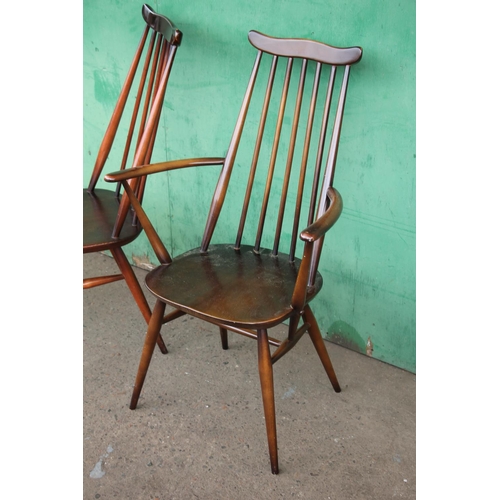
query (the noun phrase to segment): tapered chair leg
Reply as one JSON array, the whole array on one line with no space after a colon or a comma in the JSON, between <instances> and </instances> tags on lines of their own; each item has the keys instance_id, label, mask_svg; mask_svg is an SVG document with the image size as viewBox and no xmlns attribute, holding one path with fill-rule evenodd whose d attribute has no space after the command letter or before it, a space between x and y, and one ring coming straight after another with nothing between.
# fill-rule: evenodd
<instances>
[{"instance_id":1,"label":"tapered chair leg","mask_svg":"<svg viewBox=\"0 0 500 500\"><path fill-rule=\"evenodd\" d=\"M318 325L313 313L309 306L306 306L304 310L304 318L306 322L310 324L308 331L311 339L316 350L333 387L336 393L341 392L341 389L334 370Z\"/></svg>"},{"instance_id":2,"label":"tapered chair leg","mask_svg":"<svg viewBox=\"0 0 500 500\"><path fill-rule=\"evenodd\" d=\"M143 386L144 382L157 341L162 324L163 316L165 310L166 304L159 300L157 300L149 323L138 370L132 397L130 405L130 409L135 409Z\"/></svg>"},{"instance_id":3,"label":"tapered chair leg","mask_svg":"<svg viewBox=\"0 0 500 500\"><path fill-rule=\"evenodd\" d=\"M122 249L118 247L110 250L120 270L123 275L128 286L146 322L149 323L151 316L151 310L142 290L135 274L131 266ZM163 354L169 353L160 334L157 341L158 346Z\"/></svg>"},{"instance_id":4,"label":"tapered chair leg","mask_svg":"<svg viewBox=\"0 0 500 500\"><path fill-rule=\"evenodd\" d=\"M258 330L258 361L262 395L267 434L272 473L279 474L276 424L273 373L270 351L269 347L267 330Z\"/></svg>"},{"instance_id":5,"label":"tapered chair leg","mask_svg":"<svg viewBox=\"0 0 500 500\"><path fill-rule=\"evenodd\" d=\"M220 327L220 332L222 348L225 350L229 349L228 348L228 336L227 329Z\"/></svg>"}]
</instances>

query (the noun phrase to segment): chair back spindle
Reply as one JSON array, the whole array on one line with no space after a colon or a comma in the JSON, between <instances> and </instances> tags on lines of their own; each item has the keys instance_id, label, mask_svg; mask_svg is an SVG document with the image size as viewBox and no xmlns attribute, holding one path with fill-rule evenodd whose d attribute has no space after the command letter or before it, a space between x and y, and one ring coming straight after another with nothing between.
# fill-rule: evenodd
<instances>
[{"instance_id":1,"label":"chair back spindle","mask_svg":"<svg viewBox=\"0 0 500 500\"><path fill-rule=\"evenodd\" d=\"M287 100L293 62L293 58L289 58L286 70L277 121L269 165L265 191L263 198L254 249L255 253L259 253L264 229L264 225L267 213L272 183L274 176L275 169L284 116Z\"/></svg>"},{"instance_id":2,"label":"chair back spindle","mask_svg":"<svg viewBox=\"0 0 500 500\"><path fill-rule=\"evenodd\" d=\"M325 169L324 178L321 191L320 200L318 204L317 219L326 211L328 202L327 193L329 187L333 187L333 182L337 158L340 136L349 77L350 65L345 65L343 80L340 90L332 136L331 143ZM319 263L324 237L315 242L312 256L311 267L312 271L309 278L308 286L313 286Z\"/></svg>"},{"instance_id":3,"label":"chair back spindle","mask_svg":"<svg viewBox=\"0 0 500 500\"><path fill-rule=\"evenodd\" d=\"M238 116L236 124L216 188L214 194L212 203L210 209L207 222L202 240L201 251L206 252L210 243L227 191L228 185L242 133L258 71L262 54L260 51L257 55L246 92L243 101L242 107Z\"/></svg>"}]
</instances>

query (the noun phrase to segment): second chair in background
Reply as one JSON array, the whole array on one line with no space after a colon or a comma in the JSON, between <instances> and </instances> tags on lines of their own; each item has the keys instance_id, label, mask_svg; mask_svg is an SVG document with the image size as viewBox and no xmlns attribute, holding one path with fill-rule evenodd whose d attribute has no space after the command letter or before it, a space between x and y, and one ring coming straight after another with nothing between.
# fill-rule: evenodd
<instances>
[{"instance_id":1,"label":"second chair in background","mask_svg":"<svg viewBox=\"0 0 500 500\"><path fill-rule=\"evenodd\" d=\"M83 278L83 289L108 284L124 278L146 322L150 320L151 310L132 268L122 248L136 239L143 230L130 207L127 195L121 196L119 188L114 191L96 187L105 166L116 171L117 165L110 167L107 162L111 154L121 168L148 163L151 159L168 81L177 49L181 42L182 34L169 19L155 12L146 4L141 8L145 26L139 44L100 147L88 187L83 190L83 254L108 251L112 254L120 272L112 275ZM141 202L144 193L146 176L132 180L130 185L137 199ZM127 124L121 127L122 136L117 141L117 134L123 114L131 116ZM157 342L163 353L168 352L160 335Z\"/></svg>"}]
</instances>

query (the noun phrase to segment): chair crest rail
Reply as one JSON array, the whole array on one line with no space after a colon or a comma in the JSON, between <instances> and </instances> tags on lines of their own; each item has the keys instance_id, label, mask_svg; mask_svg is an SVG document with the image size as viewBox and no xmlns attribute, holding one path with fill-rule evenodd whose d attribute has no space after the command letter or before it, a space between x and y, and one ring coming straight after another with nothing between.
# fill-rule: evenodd
<instances>
[{"instance_id":1,"label":"chair crest rail","mask_svg":"<svg viewBox=\"0 0 500 500\"><path fill-rule=\"evenodd\" d=\"M251 30L248 36L250 43L256 48L265 52L285 57L299 57L333 65L349 65L354 64L360 61L362 56L362 51L361 47L340 48L336 47L312 40L292 38L276 38Z\"/></svg>"}]
</instances>

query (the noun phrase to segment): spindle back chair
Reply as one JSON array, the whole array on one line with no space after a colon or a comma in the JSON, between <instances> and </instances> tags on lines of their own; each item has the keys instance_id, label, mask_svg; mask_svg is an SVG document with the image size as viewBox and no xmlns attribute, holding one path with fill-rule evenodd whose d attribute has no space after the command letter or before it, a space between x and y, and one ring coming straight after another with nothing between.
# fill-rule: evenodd
<instances>
[{"instance_id":1,"label":"spindle back chair","mask_svg":"<svg viewBox=\"0 0 500 500\"><path fill-rule=\"evenodd\" d=\"M200 247L172 259L126 182L140 174L134 169L106 175L106 180L124 184L161 264L146 276L146 285L157 299L146 337L130 407L136 407L162 322L166 304L175 307L168 320L188 314L219 326L223 350L228 348L228 330L257 340L259 369L272 473L279 473L273 378L273 364L291 349L304 334L308 332L335 391L340 392L340 387L317 323L309 304L321 289L323 281L318 268L325 233L333 226L342 211L342 200L333 183L350 69L363 56L361 47L338 48L314 41L301 39L276 39L251 30L249 40L258 51L243 102L215 190ZM242 209L234 244L211 244L219 217L225 230L228 221L220 217L234 165L248 165L249 175L241 197ZM269 70L260 104L255 108L252 98L257 98L256 81L264 57L270 57ZM252 123L258 123L257 129L252 131L253 143L248 161L240 160L240 143L245 128L252 128ZM165 162L141 167L145 172L156 173L180 168L179 162ZM268 336L268 329L287 321L288 336L282 341ZM251 244L244 243L251 209L257 214L255 235L250 237ZM261 244L271 216L275 216L269 250ZM307 77L312 77L309 106L303 104ZM250 108L259 110L261 116L256 120L246 119ZM320 95L322 68L328 68L327 82ZM298 236L304 243L302 259L296 257ZM302 142L304 146L298 162L294 162L296 145ZM289 242L286 253L280 251L280 243L285 233ZM286 201L292 195L292 216L286 214ZM300 69L296 83L292 76L295 60ZM341 72L341 87L334 93L334 81ZM284 70L278 79L277 66L284 59ZM304 108L308 109L304 121L299 120ZM285 155L279 153L288 137ZM280 191L274 196L271 189L277 184ZM278 210L271 205L274 199L279 199ZM273 95L273 87L281 87L277 95ZM314 127L315 115L319 115L318 127ZM265 149L269 154L268 158L260 158ZM317 156L310 160L309 153L314 150ZM283 132L286 125L290 125L289 135ZM312 73L307 70L308 64L314 64ZM270 111L273 104L277 106L277 112ZM287 234L284 223L291 225ZM270 346L278 347L271 355ZM250 201L259 194L256 204ZM287 119L286 110L292 111Z\"/></svg>"},{"instance_id":2,"label":"spindle back chair","mask_svg":"<svg viewBox=\"0 0 500 500\"><path fill-rule=\"evenodd\" d=\"M88 187L83 190L83 253L110 251L116 262L120 273L83 279L83 288L87 289L124 279L147 323L151 316L151 310L129 262L122 248L137 238L143 229L131 209L127 195L120 195L120 184L115 191L96 187L103 170L110 156L121 159L120 170L148 163L151 159L168 81L177 49L181 42L182 34L168 18L154 12L148 4L142 6L142 15L145 25L140 41L97 155ZM146 175L132 180L130 184L138 200L142 201L145 187ZM160 335L158 343L163 353L167 352ZM127 115L131 117L128 122L119 127L122 118Z\"/></svg>"}]
</instances>

